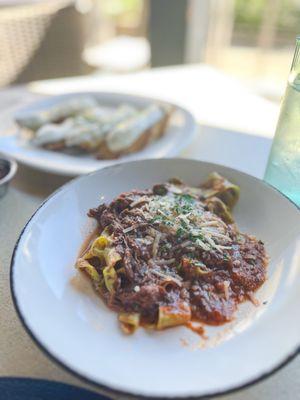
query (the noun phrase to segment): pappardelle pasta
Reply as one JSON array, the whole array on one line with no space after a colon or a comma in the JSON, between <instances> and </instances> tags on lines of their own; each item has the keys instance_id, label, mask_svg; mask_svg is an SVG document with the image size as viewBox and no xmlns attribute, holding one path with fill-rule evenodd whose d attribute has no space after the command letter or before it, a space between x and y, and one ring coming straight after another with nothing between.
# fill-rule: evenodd
<instances>
[{"instance_id":1,"label":"pappardelle pasta","mask_svg":"<svg viewBox=\"0 0 300 400\"><path fill-rule=\"evenodd\" d=\"M167 183L159 184L148 190L134 190L121 194L108 205L102 204L98 207L89 211L89 216L96 219L98 224L97 235L77 261L76 267L90 278L95 289L110 308L117 312L122 330L126 333L132 333L140 326L149 329L159 330L179 325L188 325L193 321L199 321L210 324L218 325L231 320L237 308L238 304L248 299L254 301L253 293L262 285L266 278L267 257L263 243L252 236L240 232L233 220L231 212L239 197L239 188L214 171L200 187L188 186L178 179L172 179Z\"/></svg>"}]
</instances>

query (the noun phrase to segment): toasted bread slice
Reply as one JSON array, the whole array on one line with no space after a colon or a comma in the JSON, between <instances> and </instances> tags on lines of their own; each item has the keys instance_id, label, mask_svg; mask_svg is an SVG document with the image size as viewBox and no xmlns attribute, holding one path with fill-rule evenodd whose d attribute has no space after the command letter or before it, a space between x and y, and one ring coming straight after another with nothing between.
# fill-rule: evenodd
<instances>
[{"instance_id":1,"label":"toasted bread slice","mask_svg":"<svg viewBox=\"0 0 300 400\"><path fill-rule=\"evenodd\" d=\"M121 124L114 130L107 135L106 139L100 147L96 155L100 159L114 159L126 154L136 152L146 147L148 144L162 136L165 132L168 121L172 112L172 108L160 105L153 105L142 111L138 117L134 117L130 120L125 122L125 124ZM124 138L123 143L122 142L122 137ZM126 137L127 134L130 137Z\"/></svg>"}]
</instances>

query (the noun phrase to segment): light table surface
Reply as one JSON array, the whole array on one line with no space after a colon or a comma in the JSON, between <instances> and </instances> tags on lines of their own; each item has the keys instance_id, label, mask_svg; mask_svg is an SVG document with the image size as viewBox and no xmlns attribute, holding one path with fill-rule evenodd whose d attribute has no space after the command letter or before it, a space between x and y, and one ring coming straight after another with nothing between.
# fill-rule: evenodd
<instances>
[{"instance_id":1,"label":"light table surface","mask_svg":"<svg viewBox=\"0 0 300 400\"><path fill-rule=\"evenodd\" d=\"M259 177L263 175L278 114L278 107L264 99L257 96L237 81L205 65L165 68L127 75L117 76L91 76L33 83L25 87L10 88L0 92L1 132L11 128L11 115L14 110L21 106L46 95L80 91L102 91L125 92L161 98L180 104L193 112L199 124L199 132L194 142L180 155L227 165ZM42 173L20 166L18 173L8 193L0 202L0 241L1 245L0 260L0 376L24 376L51 379L89 387L48 359L34 344L24 330L16 315L11 299L9 285L9 264L14 245L23 226L42 201L54 190L69 179ZM247 389L223 396L222 400L247 400L300 399L300 359L296 358L287 366L266 380Z\"/></svg>"}]
</instances>

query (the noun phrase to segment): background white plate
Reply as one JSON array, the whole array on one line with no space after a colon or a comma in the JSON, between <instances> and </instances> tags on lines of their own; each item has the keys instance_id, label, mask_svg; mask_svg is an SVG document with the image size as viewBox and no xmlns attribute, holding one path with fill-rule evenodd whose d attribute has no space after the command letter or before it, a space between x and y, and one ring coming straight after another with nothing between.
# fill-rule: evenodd
<instances>
[{"instance_id":1,"label":"background white plate","mask_svg":"<svg viewBox=\"0 0 300 400\"><path fill-rule=\"evenodd\" d=\"M194 118L190 112L178 106L173 105L174 111L171 117L165 133L160 139L152 143L140 151L120 158L117 160L97 160L88 155L76 156L69 155L59 152L55 152L32 146L27 142L19 138L17 134L0 138L0 151L12 156L19 162L37 169L58 174L73 176L88 173L106 166L112 165L120 162L146 158L157 158L174 156L187 147L193 138L197 128ZM32 111L46 109L51 105L58 103L69 97L86 96L86 95L95 97L102 105L114 108L123 103L128 103L140 108L148 105L154 102L161 102L160 100L144 97L125 94L92 92L80 92L50 97L36 102L20 110L17 114L25 114Z\"/></svg>"},{"instance_id":2,"label":"background white plate","mask_svg":"<svg viewBox=\"0 0 300 400\"><path fill-rule=\"evenodd\" d=\"M197 161L180 159L162 159L139 161L116 165L77 179L61 188L42 205L24 229L15 248L11 269L11 286L16 308L26 329L40 347L62 365L81 377L106 388L139 396L166 397L202 396L223 393L256 381L267 375L291 358L297 352L300 342L300 213L296 206L275 190L255 178L229 168ZM107 203L120 192L135 188L145 188L174 176L181 178L189 184L197 185L211 172L216 170L241 187L241 196L233 214L242 231L254 234L265 242L270 257L269 278L255 296L262 302L258 308L249 303L242 304L234 322L220 327L211 327L206 329L209 339L205 340L183 327L150 333L140 328L135 335L128 337L123 335L118 326L116 314L108 309L90 289L89 285L82 287L74 286L75 271L73 267L81 245L95 224L85 216L88 209L99 204L102 195Z\"/></svg>"}]
</instances>

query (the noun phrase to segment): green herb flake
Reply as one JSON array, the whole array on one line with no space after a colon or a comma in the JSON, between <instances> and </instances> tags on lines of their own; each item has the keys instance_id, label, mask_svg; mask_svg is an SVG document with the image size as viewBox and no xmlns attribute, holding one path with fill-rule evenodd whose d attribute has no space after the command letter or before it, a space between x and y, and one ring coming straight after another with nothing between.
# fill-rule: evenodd
<instances>
[{"instance_id":1,"label":"green herb flake","mask_svg":"<svg viewBox=\"0 0 300 400\"><path fill-rule=\"evenodd\" d=\"M167 250L169 250L167 245L165 244L161 246L161 251L162 253L167 252L169 251Z\"/></svg>"},{"instance_id":2,"label":"green herb flake","mask_svg":"<svg viewBox=\"0 0 300 400\"><path fill-rule=\"evenodd\" d=\"M162 221L162 217L159 215L154 216L151 220L150 223L161 223Z\"/></svg>"},{"instance_id":3,"label":"green herb flake","mask_svg":"<svg viewBox=\"0 0 300 400\"><path fill-rule=\"evenodd\" d=\"M185 237L186 231L181 227L179 227L176 232L176 236L179 238L182 238L184 235Z\"/></svg>"},{"instance_id":4,"label":"green herb flake","mask_svg":"<svg viewBox=\"0 0 300 400\"><path fill-rule=\"evenodd\" d=\"M185 201L191 203L192 205L195 201L195 198L189 194L183 194L182 197Z\"/></svg>"},{"instance_id":5,"label":"green herb flake","mask_svg":"<svg viewBox=\"0 0 300 400\"><path fill-rule=\"evenodd\" d=\"M230 261L230 258L228 254L224 254L223 256L223 260L226 261Z\"/></svg>"}]
</instances>

